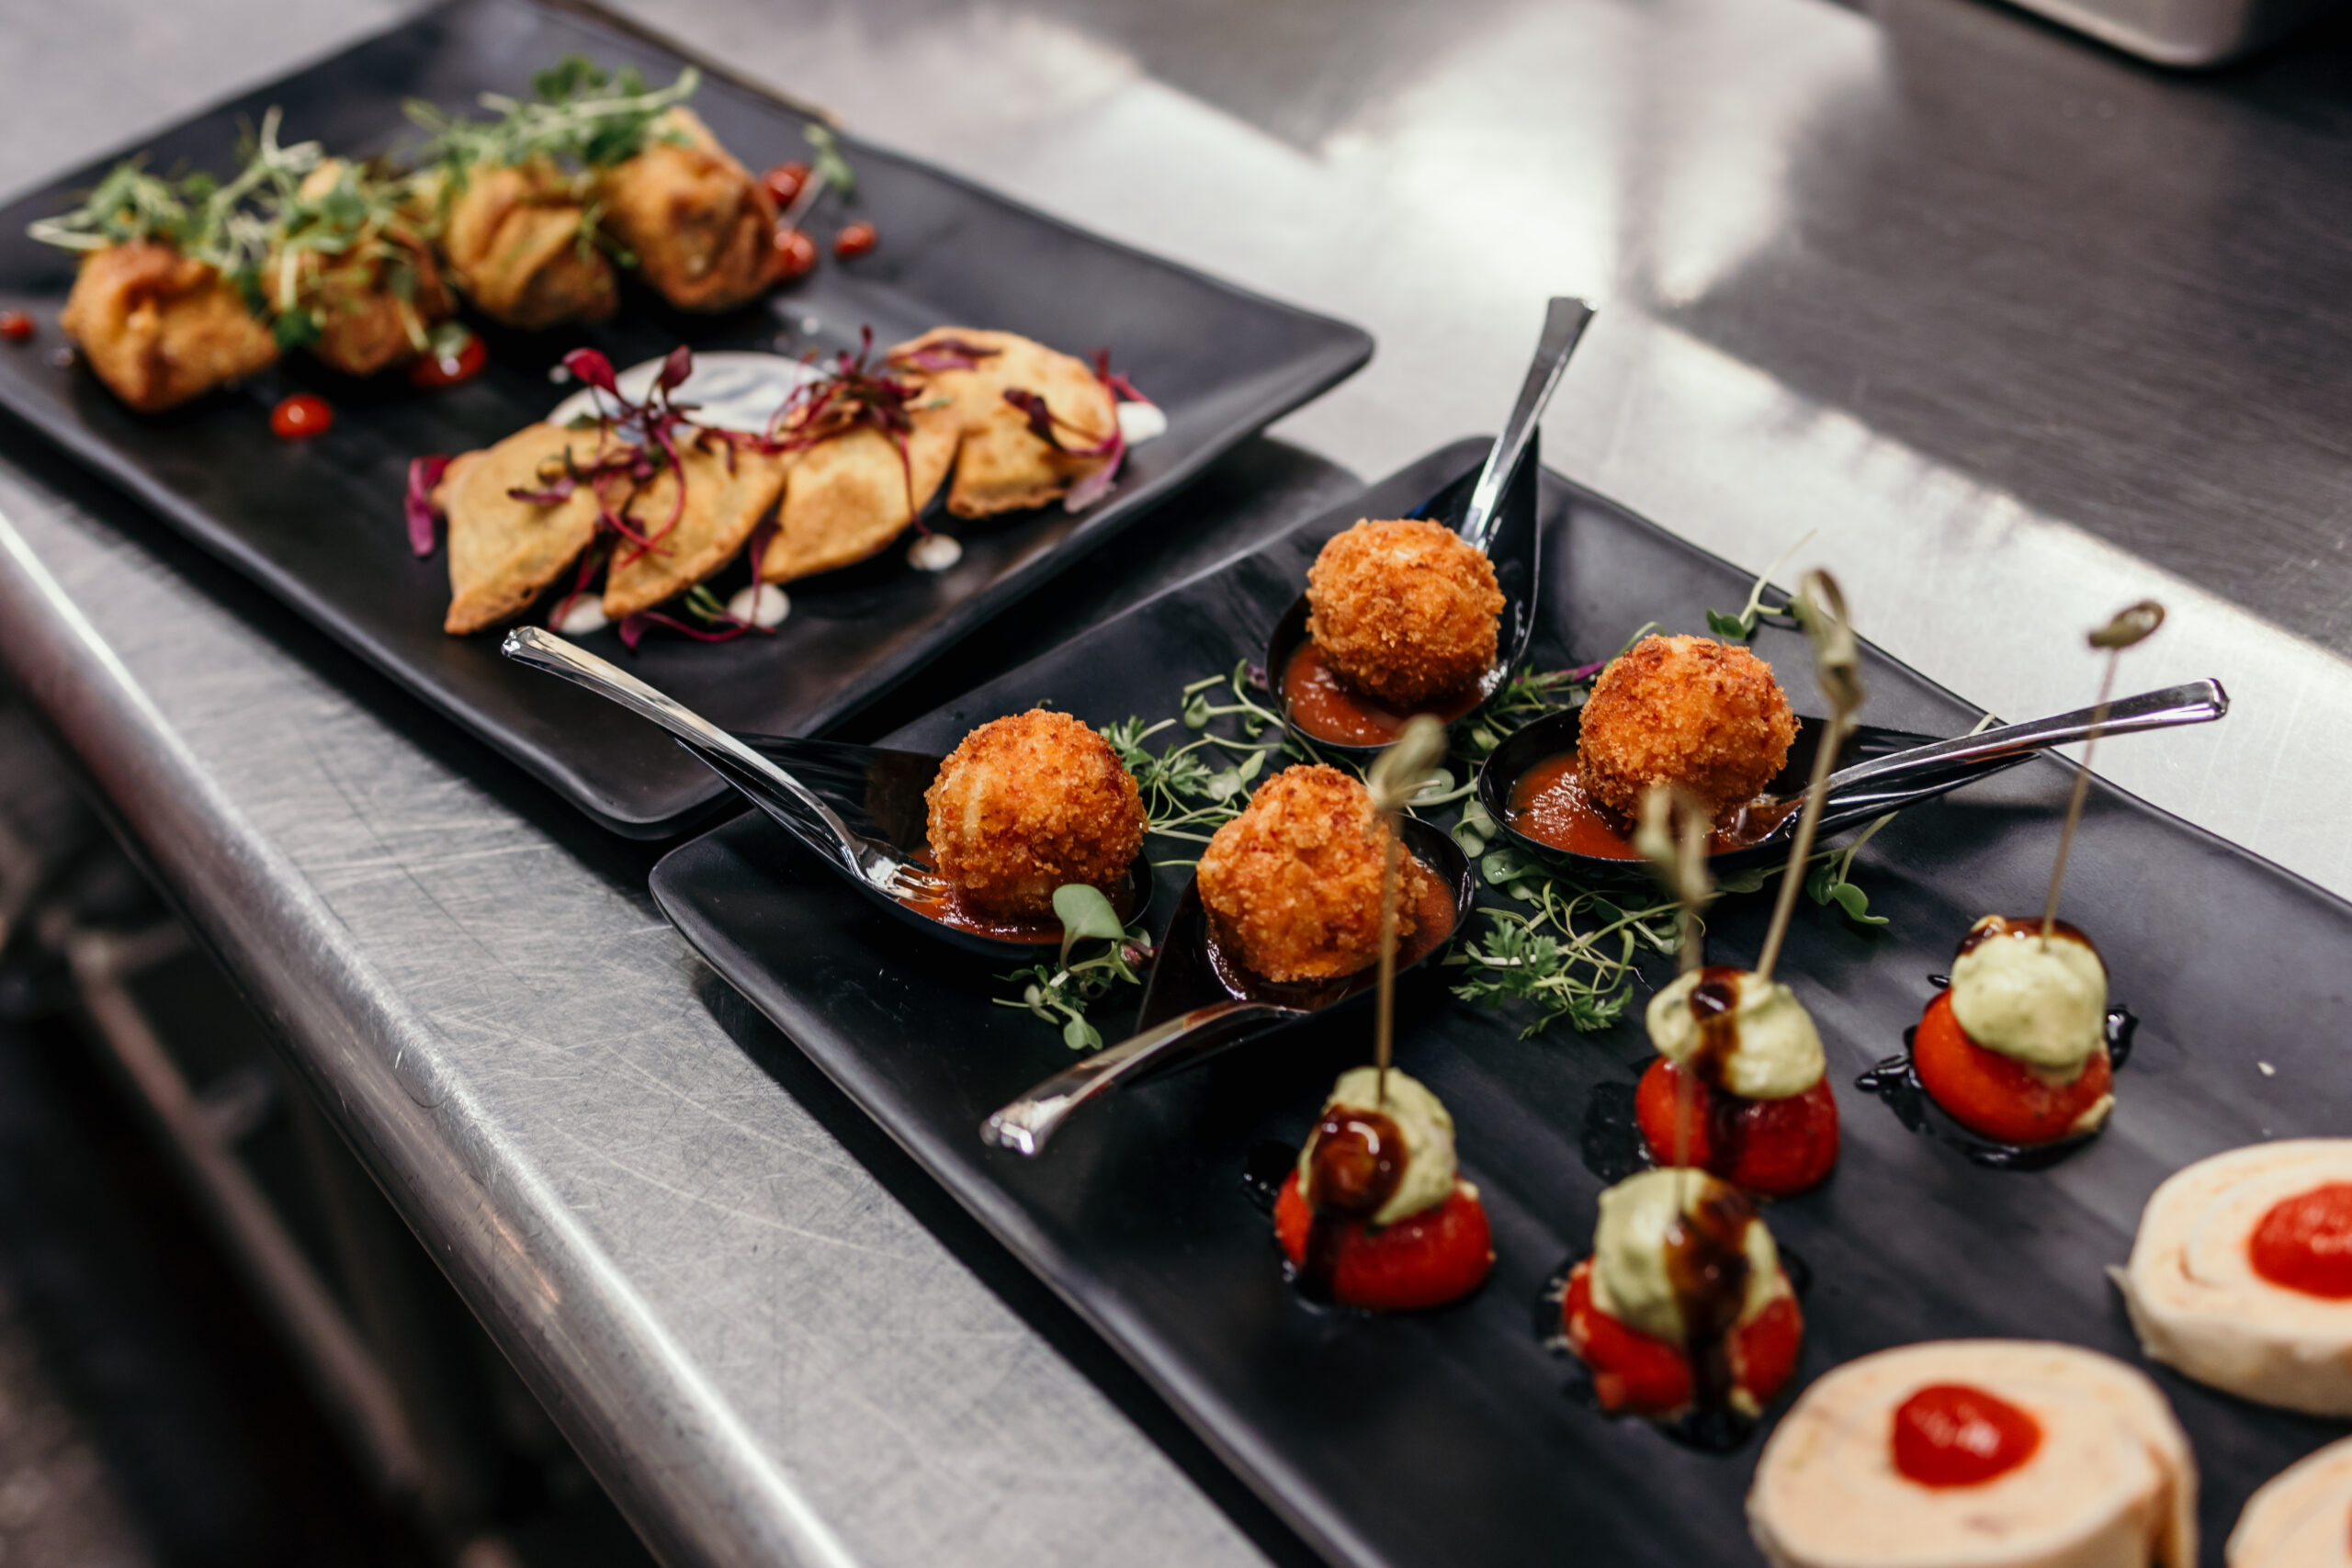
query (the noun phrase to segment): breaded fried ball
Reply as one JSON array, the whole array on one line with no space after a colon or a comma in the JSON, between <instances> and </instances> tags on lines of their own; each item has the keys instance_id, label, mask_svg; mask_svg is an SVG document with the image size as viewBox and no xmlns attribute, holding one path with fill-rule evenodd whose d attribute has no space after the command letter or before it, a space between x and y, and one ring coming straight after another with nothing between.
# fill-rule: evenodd
<instances>
[{"instance_id":1,"label":"breaded fried ball","mask_svg":"<svg viewBox=\"0 0 2352 1568\"><path fill-rule=\"evenodd\" d=\"M1755 798L1785 764L1796 730L1795 719L1770 666L1747 649L1696 636L1653 637L1644 638L1612 662L1598 680L1583 710L1577 766L1586 790L1597 800L1627 817L1638 817L1645 790L1656 784L1679 784L1707 803L1718 817Z\"/></svg>"},{"instance_id":2,"label":"breaded fried ball","mask_svg":"<svg viewBox=\"0 0 2352 1568\"><path fill-rule=\"evenodd\" d=\"M986 723L969 733L946 759L926 795L928 837L933 865L977 911L1002 918L1049 914L1056 887L1083 882L1108 892L1116 887L1140 852L1147 820L1136 783L1111 745L1087 725L1066 713L1036 709Z\"/></svg>"},{"instance_id":3,"label":"breaded fried ball","mask_svg":"<svg viewBox=\"0 0 2352 1568\"><path fill-rule=\"evenodd\" d=\"M1408 705L1462 692L1486 676L1497 656L1499 616L1506 602L1487 557L1442 524L1425 520L1364 521L1327 541L1308 572L1309 635L1336 676L1360 692L1391 705Z\"/></svg>"},{"instance_id":4,"label":"breaded fried ball","mask_svg":"<svg viewBox=\"0 0 2352 1568\"><path fill-rule=\"evenodd\" d=\"M1383 856L1387 838L1385 827L1378 828L1370 793L1358 779L1328 765L1289 767L1262 784L1243 812L1218 829L1198 864L1197 885L1220 938L1250 971L1275 981L1317 980L1351 975L1378 960ZM1416 929L1411 912L1434 878L1408 853L1400 865L1398 939Z\"/></svg>"}]
</instances>

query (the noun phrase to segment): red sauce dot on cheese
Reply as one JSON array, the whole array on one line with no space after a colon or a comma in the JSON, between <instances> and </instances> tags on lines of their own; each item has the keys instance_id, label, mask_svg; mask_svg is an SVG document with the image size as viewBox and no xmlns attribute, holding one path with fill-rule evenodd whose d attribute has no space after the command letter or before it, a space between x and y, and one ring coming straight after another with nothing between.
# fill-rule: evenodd
<instances>
[{"instance_id":1,"label":"red sauce dot on cheese","mask_svg":"<svg viewBox=\"0 0 2352 1568\"><path fill-rule=\"evenodd\" d=\"M2256 1271L2274 1284L2325 1299L2352 1299L2352 1183L2326 1183L2273 1205L2256 1226L2249 1241L2250 1258Z\"/></svg>"},{"instance_id":2,"label":"red sauce dot on cheese","mask_svg":"<svg viewBox=\"0 0 2352 1568\"><path fill-rule=\"evenodd\" d=\"M1921 1388L1896 1409L1892 1422L1894 1465L1905 1477L1923 1485L1939 1488L1983 1484L2024 1464L2037 1450L2041 1437L2040 1426L2029 1413L1982 1389L1964 1384L1944 1383Z\"/></svg>"}]
</instances>

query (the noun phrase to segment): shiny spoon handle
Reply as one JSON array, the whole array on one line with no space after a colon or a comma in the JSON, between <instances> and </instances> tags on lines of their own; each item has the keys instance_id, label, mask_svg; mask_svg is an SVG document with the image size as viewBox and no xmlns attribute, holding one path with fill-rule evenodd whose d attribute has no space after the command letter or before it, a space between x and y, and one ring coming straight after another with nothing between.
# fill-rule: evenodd
<instances>
[{"instance_id":1,"label":"shiny spoon handle","mask_svg":"<svg viewBox=\"0 0 2352 1568\"><path fill-rule=\"evenodd\" d=\"M2085 739L2096 727L2101 738L2207 722L2224 716L2230 703L2219 682L2208 679L2118 700L2110 704L2103 719L2093 725L2098 710L2087 708L1938 742L1860 762L1833 774L1826 784L1830 797L1865 784L1883 792L1907 776L1934 774Z\"/></svg>"},{"instance_id":2,"label":"shiny spoon handle","mask_svg":"<svg viewBox=\"0 0 2352 1568\"><path fill-rule=\"evenodd\" d=\"M1183 1054L1182 1048L1211 1030L1258 1016L1275 1017L1288 1010L1263 1003L1230 998L1189 1010L1091 1055L1042 1083L989 1117L980 1129L983 1142L1026 1156L1037 1155L1065 1120L1088 1101Z\"/></svg>"},{"instance_id":3,"label":"shiny spoon handle","mask_svg":"<svg viewBox=\"0 0 2352 1568\"><path fill-rule=\"evenodd\" d=\"M573 682L663 728L699 753L710 754L790 795L816 816L834 841L811 843L821 852L841 856L854 875L869 876L869 848L831 807L780 765L751 748L730 733L614 664L541 627L525 626L509 631L501 650L508 658Z\"/></svg>"},{"instance_id":4,"label":"shiny spoon handle","mask_svg":"<svg viewBox=\"0 0 2352 1568\"><path fill-rule=\"evenodd\" d=\"M1548 302L1544 324L1519 398L1478 478L1458 529L1460 536L1484 552L1489 548L1497 525L1500 498L1554 389L1594 312L1589 305L1574 298L1557 297Z\"/></svg>"}]
</instances>

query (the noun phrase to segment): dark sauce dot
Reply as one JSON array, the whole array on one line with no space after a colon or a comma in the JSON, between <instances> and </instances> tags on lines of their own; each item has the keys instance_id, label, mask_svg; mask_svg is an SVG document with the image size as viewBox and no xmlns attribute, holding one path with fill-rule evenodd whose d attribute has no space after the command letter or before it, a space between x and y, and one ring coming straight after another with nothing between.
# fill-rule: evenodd
<instances>
[{"instance_id":1,"label":"dark sauce dot","mask_svg":"<svg viewBox=\"0 0 2352 1568\"><path fill-rule=\"evenodd\" d=\"M2136 1016L2127 1007L2118 1006L2109 1010L2106 1016L2106 1038L2112 1068L2120 1069L2130 1058L2139 1021Z\"/></svg>"},{"instance_id":2,"label":"dark sauce dot","mask_svg":"<svg viewBox=\"0 0 2352 1568\"><path fill-rule=\"evenodd\" d=\"M1948 988L1950 982L1949 975L1930 974L1927 977L1931 987L1939 991Z\"/></svg>"},{"instance_id":3,"label":"dark sauce dot","mask_svg":"<svg viewBox=\"0 0 2352 1568\"><path fill-rule=\"evenodd\" d=\"M1594 1087L1588 1100L1581 1131L1580 1150L1585 1167L1604 1184L1612 1185L1650 1166L1649 1155L1636 1118L1636 1085L1608 1080Z\"/></svg>"}]
</instances>

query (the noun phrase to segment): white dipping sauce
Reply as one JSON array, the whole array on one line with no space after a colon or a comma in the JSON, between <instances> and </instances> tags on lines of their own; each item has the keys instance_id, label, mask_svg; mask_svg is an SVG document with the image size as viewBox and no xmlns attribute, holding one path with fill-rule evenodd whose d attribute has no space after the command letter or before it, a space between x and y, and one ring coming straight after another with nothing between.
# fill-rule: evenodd
<instances>
[{"instance_id":1,"label":"white dipping sauce","mask_svg":"<svg viewBox=\"0 0 2352 1568\"><path fill-rule=\"evenodd\" d=\"M1167 416L1157 404L1147 402L1125 402L1118 405L1117 415L1122 436L1128 446L1139 446L1165 434L1169 426Z\"/></svg>"},{"instance_id":2,"label":"white dipping sauce","mask_svg":"<svg viewBox=\"0 0 2352 1568\"><path fill-rule=\"evenodd\" d=\"M772 583L761 583L755 588L749 585L737 591L730 598L727 606L729 613L739 619L763 628L772 628L781 624L790 614L790 599L783 588Z\"/></svg>"},{"instance_id":3,"label":"white dipping sauce","mask_svg":"<svg viewBox=\"0 0 2352 1568\"><path fill-rule=\"evenodd\" d=\"M944 534L932 533L921 536L908 548L907 557L910 565L918 570L929 572L944 571L959 562L964 552L959 539Z\"/></svg>"},{"instance_id":4,"label":"white dipping sauce","mask_svg":"<svg viewBox=\"0 0 2352 1568\"><path fill-rule=\"evenodd\" d=\"M772 417L800 385L816 378L818 372L796 359L774 354L720 351L695 355L688 379L671 395L675 402L695 404L695 420L706 425L750 433L764 432ZM593 389L583 389L560 401L548 417L548 423L566 425L614 412L609 401ZM620 372L616 379L622 393L633 402L649 398L663 361L654 358Z\"/></svg>"},{"instance_id":5,"label":"white dipping sauce","mask_svg":"<svg viewBox=\"0 0 2352 1568\"><path fill-rule=\"evenodd\" d=\"M610 623L602 608L599 597L594 593L582 592L574 599L560 618L553 623L551 629L566 637L582 637L591 635L606 627Z\"/></svg>"}]
</instances>

